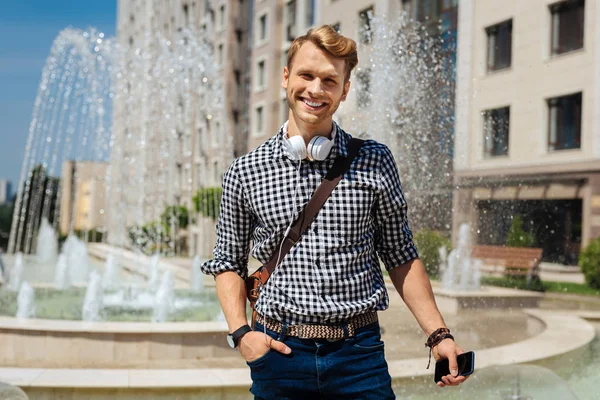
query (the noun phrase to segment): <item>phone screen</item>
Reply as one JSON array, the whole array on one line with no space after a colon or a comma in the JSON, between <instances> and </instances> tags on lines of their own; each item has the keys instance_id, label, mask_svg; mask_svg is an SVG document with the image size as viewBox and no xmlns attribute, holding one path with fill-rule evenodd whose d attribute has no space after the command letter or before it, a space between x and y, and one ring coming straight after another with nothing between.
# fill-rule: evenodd
<instances>
[{"instance_id":1,"label":"phone screen","mask_svg":"<svg viewBox=\"0 0 600 400\"><path fill-rule=\"evenodd\" d=\"M467 376L473 373L474 369L474 354L473 350L468 352L464 353L457 356L457 360L459 372L459 375L463 376ZM449 365L448 359L443 359L436 362L434 380L436 383L441 381L443 376L450 374Z\"/></svg>"}]
</instances>

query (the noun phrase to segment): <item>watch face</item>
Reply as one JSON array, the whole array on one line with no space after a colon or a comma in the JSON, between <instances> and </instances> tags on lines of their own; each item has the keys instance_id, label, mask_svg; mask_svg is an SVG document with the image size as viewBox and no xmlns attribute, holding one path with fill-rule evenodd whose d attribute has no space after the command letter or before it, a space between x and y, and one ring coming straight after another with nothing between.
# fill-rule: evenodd
<instances>
[{"instance_id":1,"label":"watch face","mask_svg":"<svg viewBox=\"0 0 600 400\"><path fill-rule=\"evenodd\" d=\"M227 337L227 341L229 345L231 348L235 348L235 344L233 340L233 336L230 334L228 334Z\"/></svg>"}]
</instances>

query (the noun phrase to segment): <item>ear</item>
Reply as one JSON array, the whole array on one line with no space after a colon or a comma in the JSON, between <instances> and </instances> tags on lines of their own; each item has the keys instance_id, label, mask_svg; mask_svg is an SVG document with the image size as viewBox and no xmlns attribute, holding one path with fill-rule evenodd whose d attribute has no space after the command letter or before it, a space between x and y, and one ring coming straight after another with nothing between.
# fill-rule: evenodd
<instances>
[{"instance_id":1,"label":"ear","mask_svg":"<svg viewBox=\"0 0 600 400\"><path fill-rule=\"evenodd\" d=\"M287 89L289 77L289 71L287 66L285 66L283 72L283 76L281 84L282 88Z\"/></svg>"},{"instance_id":2,"label":"ear","mask_svg":"<svg viewBox=\"0 0 600 400\"><path fill-rule=\"evenodd\" d=\"M349 81L345 82L341 99L341 101L345 101L347 96L349 92L350 86L350 81L348 80Z\"/></svg>"}]
</instances>

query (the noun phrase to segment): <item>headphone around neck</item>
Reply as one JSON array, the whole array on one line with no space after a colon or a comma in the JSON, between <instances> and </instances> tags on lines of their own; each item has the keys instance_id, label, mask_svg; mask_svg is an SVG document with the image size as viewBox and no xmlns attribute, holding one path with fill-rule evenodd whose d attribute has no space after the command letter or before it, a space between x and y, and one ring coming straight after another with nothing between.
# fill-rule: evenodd
<instances>
[{"instance_id":1,"label":"headphone around neck","mask_svg":"<svg viewBox=\"0 0 600 400\"><path fill-rule=\"evenodd\" d=\"M332 140L324 136L314 136L306 147L303 137L299 135L288 137L287 134L287 121L284 127L284 144L291 158L296 161L300 161L307 158L311 160L324 161L328 156L335 142L335 125L332 133Z\"/></svg>"}]
</instances>

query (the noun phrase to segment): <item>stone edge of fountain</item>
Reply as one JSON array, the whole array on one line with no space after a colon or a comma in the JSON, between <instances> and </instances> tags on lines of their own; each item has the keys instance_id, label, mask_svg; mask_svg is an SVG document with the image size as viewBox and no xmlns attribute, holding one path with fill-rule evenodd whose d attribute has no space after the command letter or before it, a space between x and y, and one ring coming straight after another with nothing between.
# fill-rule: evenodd
<instances>
[{"instance_id":1,"label":"stone edge of fountain","mask_svg":"<svg viewBox=\"0 0 600 400\"><path fill-rule=\"evenodd\" d=\"M0 368L0 380L20 387L105 388L126 388L130 389L153 388L229 388L249 387L251 383L248 368L166 369L68 369ZM538 362L585 348L594 338L596 334L594 327L582 318L600 321L600 312L584 311L580 312L552 311L525 309L528 315L541 321L545 326L544 332L522 341L502 346L476 351L477 370L490 366ZM404 360L389 361L390 372L394 381L433 374L433 370L426 370L427 357Z\"/></svg>"},{"instance_id":2,"label":"stone edge of fountain","mask_svg":"<svg viewBox=\"0 0 600 400\"><path fill-rule=\"evenodd\" d=\"M7 329L33 331L64 332L112 333L188 333L192 332L205 333L226 333L228 329L225 322L217 321L195 322L167 322L163 323L141 322L92 322L65 320L57 320L28 318L24 319L10 317L0 316L0 329Z\"/></svg>"}]
</instances>

